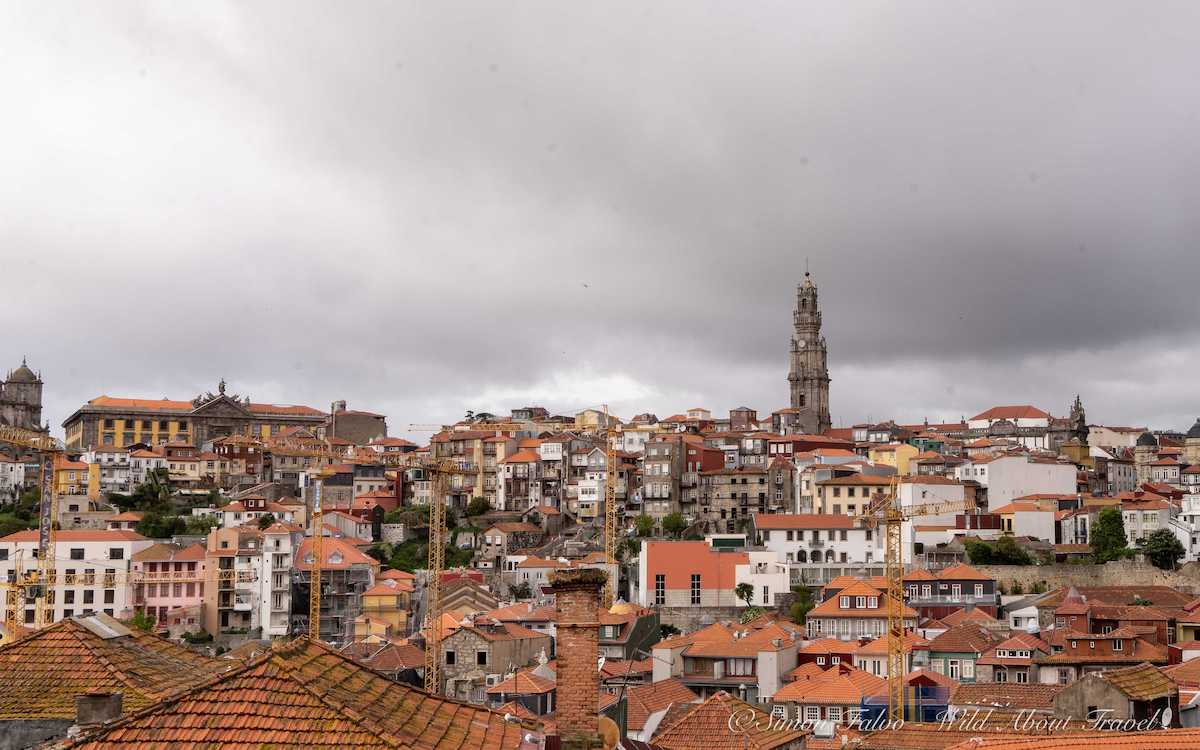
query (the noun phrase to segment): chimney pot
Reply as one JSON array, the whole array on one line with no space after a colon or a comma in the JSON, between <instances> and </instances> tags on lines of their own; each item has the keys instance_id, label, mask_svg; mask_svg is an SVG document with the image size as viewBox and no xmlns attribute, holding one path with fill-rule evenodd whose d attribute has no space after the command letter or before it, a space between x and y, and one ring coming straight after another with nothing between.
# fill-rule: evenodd
<instances>
[{"instance_id":1,"label":"chimney pot","mask_svg":"<svg viewBox=\"0 0 1200 750\"><path fill-rule=\"evenodd\" d=\"M112 693L99 689L86 692L76 697L76 725L83 726L100 724L117 719L122 715L123 694L119 692Z\"/></svg>"}]
</instances>

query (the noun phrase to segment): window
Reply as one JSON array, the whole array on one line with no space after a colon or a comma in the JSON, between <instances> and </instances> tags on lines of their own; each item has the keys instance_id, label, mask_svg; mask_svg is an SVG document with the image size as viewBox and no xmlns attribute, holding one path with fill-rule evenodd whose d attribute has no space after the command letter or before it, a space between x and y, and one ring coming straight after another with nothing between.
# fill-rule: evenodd
<instances>
[{"instance_id":1,"label":"window","mask_svg":"<svg viewBox=\"0 0 1200 750\"><path fill-rule=\"evenodd\" d=\"M109 548L109 559L117 560L124 559L124 549L119 547Z\"/></svg>"},{"instance_id":2,"label":"window","mask_svg":"<svg viewBox=\"0 0 1200 750\"><path fill-rule=\"evenodd\" d=\"M1058 684L1063 685L1067 685L1070 681L1071 673L1071 669L1061 669L1061 667L1058 671Z\"/></svg>"},{"instance_id":3,"label":"window","mask_svg":"<svg viewBox=\"0 0 1200 750\"><path fill-rule=\"evenodd\" d=\"M75 591L69 589L64 592L64 604L75 604Z\"/></svg>"},{"instance_id":4,"label":"window","mask_svg":"<svg viewBox=\"0 0 1200 750\"><path fill-rule=\"evenodd\" d=\"M70 548L70 559L75 560L84 560L84 548Z\"/></svg>"},{"instance_id":5,"label":"window","mask_svg":"<svg viewBox=\"0 0 1200 750\"><path fill-rule=\"evenodd\" d=\"M993 678L995 683L1004 683L1008 682L1007 670L1003 668L996 668L994 672Z\"/></svg>"},{"instance_id":6,"label":"window","mask_svg":"<svg viewBox=\"0 0 1200 750\"><path fill-rule=\"evenodd\" d=\"M961 662L955 658L948 661L948 676L954 679L958 679L961 674Z\"/></svg>"},{"instance_id":7,"label":"window","mask_svg":"<svg viewBox=\"0 0 1200 750\"><path fill-rule=\"evenodd\" d=\"M1089 648L1093 650L1095 649L1095 642L1096 641L1093 640L1089 641Z\"/></svg>"},{"instance_id":8,"label":"window","mask_svg":"<svg viewBox=\"0 0 1200 750\"><path fill-rule=\"evenodd\" d=\"M83 604L90 604L94 603L94 589L85 589L83 592Z\"/></svg>"},{"instance_id":9,"label":"window","mask_svg":"<svg viewBox=\"0 0 1200 750\"><path fill-rule=\"evenodd\" d=\"M769 586L762 586L762 600L764 605L768 605L770 602Z\"/></svg>"},{"instance_id":10,"label":"window","mask_svg":"<svg viewBox=\"0 0 1200 750\"><path fill-rule=\"evenodd\" d=\"M1120 639L1114 639L1112 649L1115 653L1123 650L1123 641Z\"/></svg>"},{"instance_id":11,"label":"window","mask_svg":"<svg viewBox=\"0 0 1200 750\"><path fill-rule=\"evenodd\" d=\"M822 656L818 656L816 660L816 663L820 666L824 666L826 662L826 657Z\"/></svg>"},{"instance_id":12,"label":"window","mask_svg":"<svg viewBox=\"0 0 1200 750\"><path fill-rule=\"evenodd\" d=\"M697 606L701 603L701 574L691 574L691 595L690 600L692 605Z\"/></svg>"},{"instance_id":13,"label":"window","mask_svg":"<svg viewBox=\"0 0 1200 750\"><path fill-rule=\"evenodd\" d=\"M839 608L844 609L850 608L850 596L839 596Z\"/></svg>"},{"instance_id":14,"label":"window","mask_svg":"<svg viewBox=\"0 0 1200 750\"><path fill-rule=\"evenodd\" d=\"M984 596L984 584L974 584L974 595L977 599Z\"/></svg>"},{"instance_id":15,"label":"window","mask_svg":"<svg viewBox=\"0 0 1200 750\"><path fill-rule=\"evenodd\" d=\"M855 608L862 609L866 607L866 596L855 596Z\"/></svg>"},{"instance_id":16,"label":"window","mask_svg":"<svg viewBox=\"0 0 1200 750\"><path fill-rule=\"evenodd\" d=\"M878 603L878 597L874 596L868 597L868 606L873 609L878 608L879 604Z\"/></svg>"},{"instance_id":17,"label":"window","mask_svg":"<svg viewBox=\"0 0 1200 750\"><path fill-rule=\"evenodd\" d=\"M476 658L476 664L479 666L486 666L488 663L488 651L481 650L477 651Z\"/></svg>"},{"instance_id":18,"label":"window","mask_svg":"<svg viewBox=\"0 0 1200 750\"><path fill-rule=\"evenodd\" d=\"M955 598L961 597L961 584L954 583L951 587L951 595Z\"/></svg>"},{"instance_id":19,"label":"window","mask_svg":"<svg viewBox=\"0 0 1200 750\"><path fill-rule=\"evenodd\" d=\"M445 651L445 665L456 665L456 651Z\"/></svg>"},{"instance_id":20,"label":"window","mask_svg":"<svg viewBox=\"0 0 1200 750\"><path fill-rule=\"evenodd\" d=\"M1015 681L1017 683L1023 684L1028 683L1029 676L1027 671L1021 670L1014 673Z\"/></svg>"},{"instance_id":21,"label":"window","mask_svg":"<svg viewBox=\"0 0 1200 750\"><path fill-rule=\"evenodd\" d=\"M827 709L827 719L833 722L840 722L842 719L842 706L829 706Z\"/></svg>"},{"instance_id":22,"label":"window","mask_svg":"<svg viewBox=\"0 0 1200 750\"><path fill-rule=\"evenodd\" d=\"M754 666L755 660L747 658L738 658L736 659L728 659L726 664L727 670L727 674L731 676L749 676L755 674Z\"/></svg>"},{"instance_id":23,"label":"window","mask_svg":"<svg viewBox=\"0 0 1200 750\"><path fill-rule=\"evenodd\" d=\"M974 672L974 660L964 660L962 663L962 675L964 679L969 679L973 680L975 675Z\"/></svg>"},{"instance_id":24,"label":"window","mask_svg":"<svg viewBox=\"0 0 1200 750\"><path fill-rule=\"evenodd\" d=\"M840 656L836 655L832 655L830 658L830 662L832 665L836 665L840 664Z\"/></svg>"},{"instance_id":25,"label":"window","mask_svg":"<svg viewBox=\"0 0 1200 750\"><path fill-rule=\"evenodd\" d=\"M111 589L105 589L103 595L103 603L110 604L115 603L115 590Z\"/></svg>"},{"instance_id":26,"label":"window","mask_svg":"<svg viewBox=\"0 0 1200 750\"><path fill-rule=\"evenodd\" d=\"M655 604L660 606L665 604L665 575L661 574L656 574L655 577L654 592L655 600Z\"/></svg>"},{"instance_id":27,"label":"window","mask_svg":"<svg viewBox=\"0 0 1200 750\"><path fill-rule=\"evenodd\" d=\"M805 706L805 720L813 722L820 720L820 708L817 706L813 706Z\"/></svg>"}]
</instances>

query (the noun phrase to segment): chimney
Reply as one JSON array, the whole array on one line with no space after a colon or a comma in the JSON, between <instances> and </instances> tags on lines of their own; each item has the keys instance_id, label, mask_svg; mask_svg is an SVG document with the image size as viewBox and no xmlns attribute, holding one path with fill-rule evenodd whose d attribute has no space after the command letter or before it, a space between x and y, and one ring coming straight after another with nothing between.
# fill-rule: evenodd
<instances>
[{"instance_id":1,"label":"chimney","mask_svg":"<svg viewBox=\"0 0 1200 750\"><path fill-rule=\"evenodd\" d=\"M556 570L550 574L550 589L556 596L557 666L557 703L556 716L562 750L586 750L600 747L598 707L599 694L598 649L599 627L598 615L600 590L607 581L607 574L600 569L575 569Z\"/></svg>"},{"instance_id":2,"label":"chimney","mask_svg":"<svg viewBox=\"0 0 1200 750\"><path fill-rule=\"evenodd\" d=\"M119 692L111 693L100 689L96 689L80 695L76 696L76 726L84 727L102 724L119 718L122 713L123 694Z\"/></svg>"}]
</instances>

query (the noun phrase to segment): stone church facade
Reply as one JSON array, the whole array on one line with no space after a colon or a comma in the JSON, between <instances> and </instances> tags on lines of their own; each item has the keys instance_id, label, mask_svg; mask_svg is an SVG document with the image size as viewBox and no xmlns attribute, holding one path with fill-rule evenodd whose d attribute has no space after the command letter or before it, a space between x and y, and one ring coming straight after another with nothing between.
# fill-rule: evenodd
<instances>
[{"instance_id":1,"label":"stone church facade","mask_svg":"<svg viewBox=\"0 0 1200 750\"><path fill-rule=\"evenodd\" d=\"M791 431L819 435L832 427L829 411L829 390L830 378L828 373L826 340L821 333L822 318L818 300L818 290L807 271L802 282L798 287L796 305L793 316L794 331L790 344L790 368L788 377L790 392L790 410L793 414Z\"/></svg>"},{"instance_id":2,"label":"stone church facade","mask_svg":"<svg viewBox=\"0 0 1200 750\"><path fill-rule=\"evenodd\" d=\"M43 382L39 374L34 373L23 358L21 365L8 373L5 381L0 381L0 424L19 427L30 430L45 431L42 422L42 402Z\"/></svg>"}]
</instances>

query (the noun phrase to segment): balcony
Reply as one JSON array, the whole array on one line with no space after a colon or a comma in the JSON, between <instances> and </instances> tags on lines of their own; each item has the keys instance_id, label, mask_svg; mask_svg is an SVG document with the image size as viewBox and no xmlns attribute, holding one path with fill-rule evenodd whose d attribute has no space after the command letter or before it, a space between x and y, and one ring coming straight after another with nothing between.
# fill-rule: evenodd
<instances>
[{"instance_id":1,"label":"balcony","mask_svg":"<svg viewBox=\"0 0 1200 750\"><path fill-rule=\"evenodd\" d=\"M909 605L917 606L922 605L940 605L944 604L965 605L969 604L976 605L994 605L998 602L996 594L977 596L965 594L961 595L932 595L926 596L909 594L906 600Z\"/></svg>"}]
</instances>

